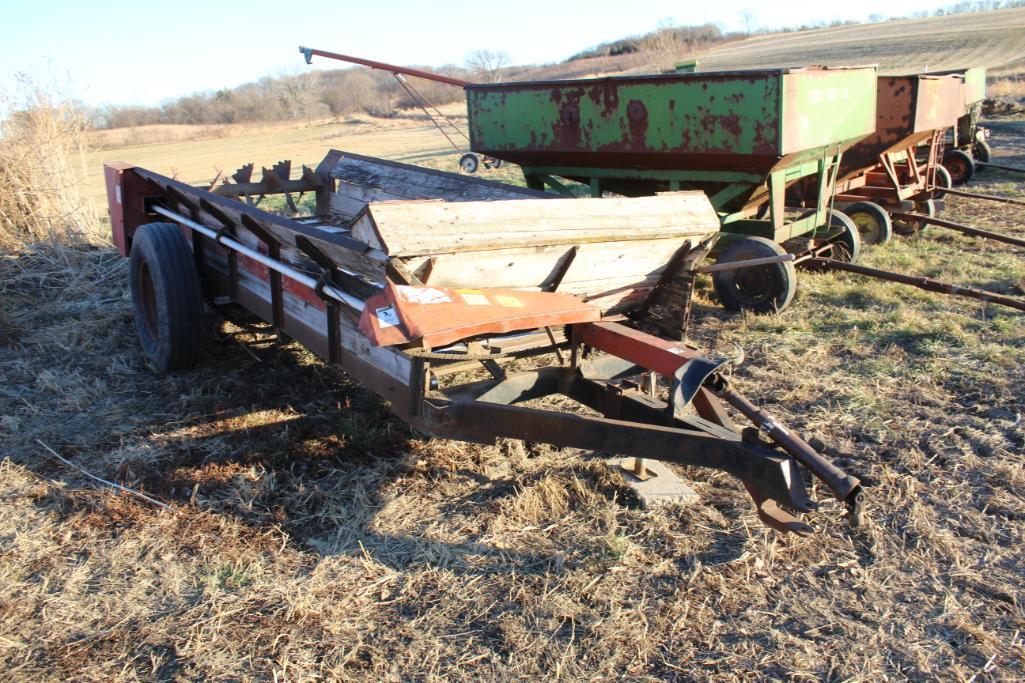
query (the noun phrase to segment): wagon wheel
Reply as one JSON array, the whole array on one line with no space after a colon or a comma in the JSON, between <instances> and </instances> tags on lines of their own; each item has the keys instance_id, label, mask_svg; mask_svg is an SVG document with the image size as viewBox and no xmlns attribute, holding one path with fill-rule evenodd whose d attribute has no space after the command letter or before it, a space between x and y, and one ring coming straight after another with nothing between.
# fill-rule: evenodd
<instances>
[{"instance_id":1,"label":"wagon wheel","mask_svg":"<svg viewBox=\"0 0 1025 683\"><path fill-rule=\"evenodd\" d=\"M927 224L923 221L919 220L915 220L893 219L893 229L895 233L905 236L911 236L922 232ZM937 210L935 202L931 199L924 201L915 203L915 211L931 218L937 216Z\"/></svg>"},{"instance_id":2,"label":"wagon wheel","mask_svg":"<svg viewBox=\"0 0 1025 683\"><path fill-rule=\"evenodd\" d=\"M955 149L948 152L943 159L943 166L949 171L953 185L960 185L969 182L972 178L975 172L975 165L971 155L961 150Z\"/></svg>"},{"instance_id":3,"label":"wagon wheel","mask_svg":"<svg viewBox=\"0 0 1025 683\"><path fill-rule=\"evenodd\" d=\"M992 151L990 145L983 140L976 140L972 148L973 155L975 160L982 163L990 163L992 156Z\"/></svg>"},{"instance_id":4,"label":"wagon wheel","mask_svg":"<svg viewBox=\"0 0 1025 683\"><path fill-rule=\"evenodd\" d=\"M883 207L873 202L864 201L854 203L847 206L842 210L855 224L860 234L862 242L869 244L885 244L892 238L893 226L890 216Z\"/></svg>"},{"instance_id":5,"label":"wagon wheel","mask_svg":"<svg viewBox=\"0 0 1025 683\"><path fill-rule=\"evenodd\" d=\"M817 246L830 245L832 248L829 257L838 260L850 263L856 262L860 256L862 240L858 227L850 217L841 211L831 209L829 227L825 238L815 240Z\"/></svg>"},{"instance_id":6,"label":"wagon wheel","mask_svg":"<svg viewBox=\"0 0 1025 683\"><path fill-rule=\"evenodd\" d=\"M155 371L162 374L170 371L188 369L195 365L202 339L204 308L199 282L191 248L177 225L169 223L150 223L140 227L134 234L130 258L130 287L132 295L135 327L146 358Z\"/></svg>"},{"instance_id":7,"label":"wagon wheel","mask_svg":"<svg viewBox=\"0 0 1025 683\"><path fill-rule=\"evenodd\" d=\"M793 299L796 292L797 278L796 269L791 261L760 266L720 271L713 273L713 286L723 306L729 310L736 311L748 310L757 313L768 313L785 309ZM745 236L734 240L718 255L717 263L723 263L783 255L787 252L779 245L765 238Z\"/></svg>"},{"instance_id":8,"label":"wagon wheel","mask_svg":"<svg viewBox=\"0 0 1025 683\"><path fill-rule=\"evenodd\" d=\"M942 199L946 194L945 190L953 188L953 180L949 171L943 165L938 165L935 169L935 188L932 195L933 199Z\"/></svg>"},{"instance_id":9,"label":"wagon wheel","mask_svg":"<svg viewBox=\"0 0 1025 683\"><path fill-rule=\"evenodd\" d=\"M468 153L461 156L459 163L460 168L466 173L471 174L476 173L479 167L480 162L476 154Z\"/></svg>"}]
</instances>

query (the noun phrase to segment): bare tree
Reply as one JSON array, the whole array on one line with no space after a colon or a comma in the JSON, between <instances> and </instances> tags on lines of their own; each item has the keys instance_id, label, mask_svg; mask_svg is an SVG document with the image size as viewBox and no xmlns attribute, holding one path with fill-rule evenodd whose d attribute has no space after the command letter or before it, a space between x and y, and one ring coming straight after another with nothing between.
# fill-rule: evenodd
<instances>
[{"instance_id":1,"label":"bare tree","mask_svg":"<svg viewBox=\"0 0 1025 683\"><path fill-rule=\"evenodd\" d=\"M745 33L752 34L756 25L756 18L754 14L751 10L746 9L740 12L740 17L745 29Z\"/></svg>"},{"instance_id":2,"label":"bare tree","mask_svg":"<svg viewBox=\"0 0 1025 683\"><path fill-rule=\"evenodd\" d=\"M489 83L500 82L503 68L510 64L510 57L506 52L481 49L470 53L466 59L466 66L474 75L477 80Z\"/></svg>"}]
</instances>

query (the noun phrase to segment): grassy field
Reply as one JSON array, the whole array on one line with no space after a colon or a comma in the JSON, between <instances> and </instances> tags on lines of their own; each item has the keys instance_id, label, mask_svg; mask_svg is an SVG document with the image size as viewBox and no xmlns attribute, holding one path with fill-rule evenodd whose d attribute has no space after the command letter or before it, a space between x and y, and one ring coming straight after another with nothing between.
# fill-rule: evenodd
<instances>
[{"instance_id":1,"label":"grassy field","mask_svg":"<svg viewBox=\"0 0 1025 683\"><path fill-rule=\"evenodd\" d=\"M1020 74L1025 48L1025 8L838 27L803 32L774 34L752 38L715 49L700 57L701 68L707 70L778 66L879 64L882 73L913 73L979 66L987 66L992 73L1008 75Z\"/></svg>"},{"instance_id":2,"label":"grassy field","mask_svg":"<svg viewBox=\"0 0 1025 683\"><path fill-rule=\"evenodd\" d=\"M792 680L1013 680L1025 678L1025 395L1025 314L845 275L804 273L796 305L777 316L729 316L716 307L706 281L699 293L692 342L712 351L743 347L748 360L735 374L739 387L802 432L827 444L827 453L868 485L868 525L852 531L833 500L808 519L819 529L813 538L782 537L761 527L742 488L729 477L685 469L701 499L687 506L641 511L598 455L511 441L481 447L420 437L390 415L378 399L294 345L278 347L265 327L245 319L208 315L208 341L198 370L159 378L144 368L132 328L126 262L107 248L42 247L0 262L0 409L0 667L7 680L522 680L526 679L747 680L755 676ZM117 157L198 181L246 160L268 165L283 157L314 164L330 146L437 165L449 164L441 139L419 122L340 123L119 150ZM923 236L868 250L863 262L1025 296L1022 253L932 229ZM950 198L946 216L1024 236L1020 208ZM998 127L992 142L1007 160L1025 166L1025 133L1019 123ZM88 472L142 490L171 506L168 510L112 491L56 459L50 449ZM979 179L978 189L1025 197L1014 177L993 173Z\"/></svg>"},{"instance_id":3,"label":"grassy field","mask_svg":"<svg viewBox=\"0 0 1025 683\"><path fill-rule=\"evenodd\" d=\"M424 115L407 112L393 119L385 119L362 116L349 119L262 127L193 127L192 139L181 139L185 134L180 126L151 126L140 134L160 142L95 151L90 154L86 164L88 170L84 180L89 198L105 209L102 164L106 161L125 161L196 184L212 181L219 169L229 176L243 164L256 163L257 177L261 166L269 167L279 160L292 159L294 176L298 178L301 163L315 167L331 148L457 171L459 155ZM441 109L465 130L466 119L465 106L451 105ZM108 131L98 131L95 141L99 147L113 141ZM513 172L506 172L500 177L512 177Z\"/></svg>"}]
</instances>

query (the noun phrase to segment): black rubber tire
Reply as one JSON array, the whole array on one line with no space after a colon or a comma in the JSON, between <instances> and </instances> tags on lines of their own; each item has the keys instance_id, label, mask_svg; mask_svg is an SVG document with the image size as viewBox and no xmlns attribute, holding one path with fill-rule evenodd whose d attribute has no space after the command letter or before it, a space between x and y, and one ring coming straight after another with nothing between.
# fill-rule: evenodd
<instances>
[{"instance_id":1,"label":"black rubber tire","mask_svg":"<svg viewBox=\"0 0 1025 683\"><path fill-rule=\"evenodd\" d=\"M459 164L461 170L466 173L471 174L476 173L480 165L480 161L476 154L470 153L466 153L460 157Z\"/></svg>"},{"instance_id":2,"label":"black rubber tire","mask_svg":"<svg viewBox=\"0 0 1025 683\"><path fill-rule=\"evenodd\" d=\"M191 248L178 226L170 223L150 223L140 227L134 234L130 257L130 282L136 331L146 359L155 371L161 374L195 367L201 345L204 320L204 305Z\"/></svg>"},{"instance_id":3,"label":"black rubber tire","mask_svg":"<svg viewBox=\"0 0 1025 683\"><path fill-rule=\"evenodd\" d=\"M975 165L971 155L959 149L955 149L950 151L944 156L943 163L951 177L954 186L965 184L970 181L974 175L975 171Z\"/></svg>"},{"instance_id":4,"label":"black rubber tire","mask_svg":"<svg viewBox=\"0 0 1025 683\"><path fill-rule=\"evenodd\" d=\"M974 159L979 162L988 163L992 160L992 150L989 144L982 140L976 140L972 149Z\"/></svg>"},{"instance_id":5,"label":"black rubber tire","mask_svg":"<svg viewBox=\"0 0 1025 683\"><path fill-rule=\"evenodd\" d=\"M953 180L948 170L942 165L936 166L936 175L935 179L936 189L934 189L932 199L941 199L946 196L945 190L953 187Z\"/></svg>"},{"instance_id":6,"label":"black rubber tire","mask_svg":"<svg viewBox=\"0 0 1025 683\"><path fill-rule=\"evenodd\" d=\"M862 241L859 229L852 219L842 212L835 209L830 209L830 236L827 241L834 244L834 248L830 257L834 259L854 264L860 257Z\"/></svg>"},{"instance_id":7,"label":"black rubber tire","mask_svg":"<svg viewBox=\"0 0 1025 683\"><path fill-rule=\"evenodd\" d=\"M850 218L856 225L860 234L862 242L868 244L880 245L889 242L892 237L893 227L891 217L883 207L873 202L862 201L850 204L843 208L842 212Z\"/></svg>"},{"instance_id":8,"label":"black rubber tire","mask_svg":"<svg viewBox=\"0 0 1025 683\"><path fill-rule=\"evenodd\" d=\"M797 273L792 261L788 261L761 266L713 272L713 286L723 306L732 311L746 310L761 314L782 311L790 304L796 294L797 284ZM734 239L718 254L717 263L722 263L783 255L787 252L779 245L766 238L750 236Z\"/></svg>"},{"instance_id":9,"label":"black rubber tire","mask_svg":"<svg viewBox=\"0 0 1025 683\"><path fill-rule=\"evenodd\" d=\"M928 225L920 220L910 221L895 219L893 222L893 228L895 233L906 236L916 235L922 233ZM934 201L930 199L922 202L916 202L915 211L930 217L936 217L938 212Z\"/></svg>"}]
</instances>

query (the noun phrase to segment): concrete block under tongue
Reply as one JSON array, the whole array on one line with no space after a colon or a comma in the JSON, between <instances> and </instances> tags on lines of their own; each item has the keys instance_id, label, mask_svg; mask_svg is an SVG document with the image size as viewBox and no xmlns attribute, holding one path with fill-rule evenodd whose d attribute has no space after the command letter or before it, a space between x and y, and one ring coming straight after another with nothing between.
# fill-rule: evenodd
<instances>
[{"instance_id":1,"label":"concrete block under tongue","mask_svg":"<svg viewBox=\"0 0 1025 683\"><path fill-rule=\"evenodd\" d=\"M622 476L627 486L636 493L642 505L649 509L665 503L689 503L698 500L698 494L663 462L655 460L643 459L643 474L638 477L635 458L612 458L605 461L611 468Z\"/></svg>"}]
</instances>

